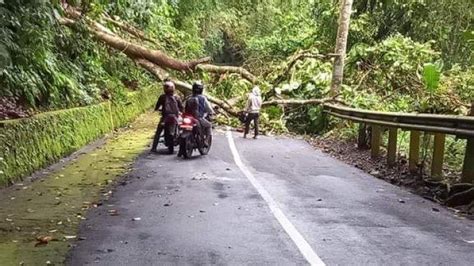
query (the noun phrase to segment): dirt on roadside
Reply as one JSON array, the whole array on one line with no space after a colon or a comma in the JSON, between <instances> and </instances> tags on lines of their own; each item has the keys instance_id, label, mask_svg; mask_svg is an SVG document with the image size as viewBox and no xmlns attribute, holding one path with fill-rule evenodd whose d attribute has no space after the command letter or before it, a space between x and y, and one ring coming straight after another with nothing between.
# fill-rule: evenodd
<instances>
[{"instance_id":1,"label":"dirt on roadside","mask_svg":"<svg viewBox=\"0 0 474 266\"><path fill-rule=\"evenodd\" d=\"M332 137L312 137L307 139L310 144L315 147L337 159L362 170L367 173L377 178L382 179L390 183L404 188L429 200L445 205L445 202L449 195L449 182L437 182L429 179L427 175L421 172L414 174L410 173L406 156L399 154L397 163L391 167L387 166L386 159L383 155L378 158L372 158L369 150L362 150L358 149L357 144L352 141L336 139ZM474 201L473 203L453 208L449 208L457 215L474 220Z\"/></svg>"}]
</instances>

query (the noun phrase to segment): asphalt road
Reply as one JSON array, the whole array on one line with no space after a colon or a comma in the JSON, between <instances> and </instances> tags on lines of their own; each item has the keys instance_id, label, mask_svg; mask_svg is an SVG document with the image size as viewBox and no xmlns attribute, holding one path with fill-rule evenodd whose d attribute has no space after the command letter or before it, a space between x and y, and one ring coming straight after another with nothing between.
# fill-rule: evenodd
<instances>
[{"instance_id":1,"label":"asphalt road","mask_svg":"<svg viewBox=\"0 0 474 266\"><path fill-rule=\"evenodd\" d=\"M95 264L100 265L291 265L323 264L332 265L474 265L474 222L454 216L452 212L424 199L364 173L315 150L303 140L263 137L257 140L245 139L235 134L229 139L224 132L215 132L213 147L209 155L188 160L166 155L144 154L136 161L133 171L117 186L111 199L103 205L91 211L81 227L80 236L85 240L77 241L66 262L71 265ZM118 215L111 215L110 210L117 211ZM231 149L233 141L237 150Z\"/></svg>"}]
</instances>

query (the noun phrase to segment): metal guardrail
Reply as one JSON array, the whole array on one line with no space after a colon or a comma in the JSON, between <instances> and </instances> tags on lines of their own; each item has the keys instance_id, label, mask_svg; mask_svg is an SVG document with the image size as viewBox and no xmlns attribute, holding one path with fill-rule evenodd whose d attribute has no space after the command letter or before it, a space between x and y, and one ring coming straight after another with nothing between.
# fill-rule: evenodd
<instances>
[{"instance_id":1,"label":"metal guardrail","mask_svg":"<svg viewBox=\"0 0 474 266\"><path fill-rule=\"evenodd\" d=\"M326 113L345 119L372 124L391 127L395 127L410 130L416 130L437 133L442 133L464 137L474 137L474 117L450 115L424 114L397 113L393 112L378 112L374 111L357 109L329 104L324 104L324 108Z\"/></svg>"},{"instance_id":2,"label":"metal guardrail","mask_svg":"<svg viewBox=\"0 0 474 266\"><path fill-rule=\"evenodd\" d=\"M392 165L395 163L397 154L397 139L398 129L410 130L409 170L416 173L419 169L420 155L420 132L426 132L434 135L434 146L431 167L431 177L440 179L442 176L445 140L445 134L453 135L463 138L467 138L467 143L463 167L462 182L467 182L474 183L474 116L437 115L435 114L418 114L387 112L381 112L351 108L332 104L323 104L324 111L328 114L342 119L354 121L360 123L360 127L359 134L363 134L362 130L367 124L372 128L371 135L371 144L372 156L376 157L380 156L381 137L384 131L383 128L388 128L389 134L387 149L387 164ZM364 139L359 136L359 140Z\"/></svg>"}]
</instances>

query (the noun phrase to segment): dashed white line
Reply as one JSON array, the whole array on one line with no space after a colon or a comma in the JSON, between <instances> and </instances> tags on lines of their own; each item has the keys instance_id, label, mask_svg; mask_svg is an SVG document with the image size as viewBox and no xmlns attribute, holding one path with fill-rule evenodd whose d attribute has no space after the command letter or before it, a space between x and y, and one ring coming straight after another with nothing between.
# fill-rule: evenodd
<instances>
[{"instance_id":1,"label":"dashed white line","mask_svg":"<svg viewBox=\"0 0 474 266\"><path fill-rule=\"evenodd\" d=\"M293 241L307 261L312 265L319 265L323 266L325 264L295 227L289 220L286 216L278 206L267 190L260 184L249 170L243 163L239 155L234 141L230 130L228 127L226 134L228 141L235 163L266 202L274 216L278 221L283 228Z\"/></svg>"}]
</instances>

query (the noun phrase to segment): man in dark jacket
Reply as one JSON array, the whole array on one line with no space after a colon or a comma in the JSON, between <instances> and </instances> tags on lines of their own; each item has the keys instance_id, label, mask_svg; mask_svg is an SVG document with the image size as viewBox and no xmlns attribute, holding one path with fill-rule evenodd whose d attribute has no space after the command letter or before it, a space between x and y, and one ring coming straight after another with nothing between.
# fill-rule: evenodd
<instances>
[{"instance_id":1,"label":"man in dark jacket","mask_svg":"<svg viewBox=\"0 0 474 266\"><path fill-rule=\"evenodd\" d=\"M186 102L186 113L192 114L199 122L199 127L201 134L203 129L209 136L211 133L211 122L207 119L214 114L214 112L206 96L203 95L204 86L199 82L195 82L192 87L192 95Z\"/></svg>"},{"instance_id":2,"label":"man in dark jacket","mask_svg":"<svg viewBox=\"0 0 474 266\"><path fill-rule=\"evenodd\" d=\"M158 144L161 133L164 127L164 123L165 119L171 116L176 119L178 118L180 112L183 112L183 105L180 99L177 95L174 95L175 90L175 86L173 82L167 79L164 84L164 94L160 95L154 109L156 111L161 111L161 117L156 130L151 150L151 152L155 152Z\"/></svg>"}]
</instances>

